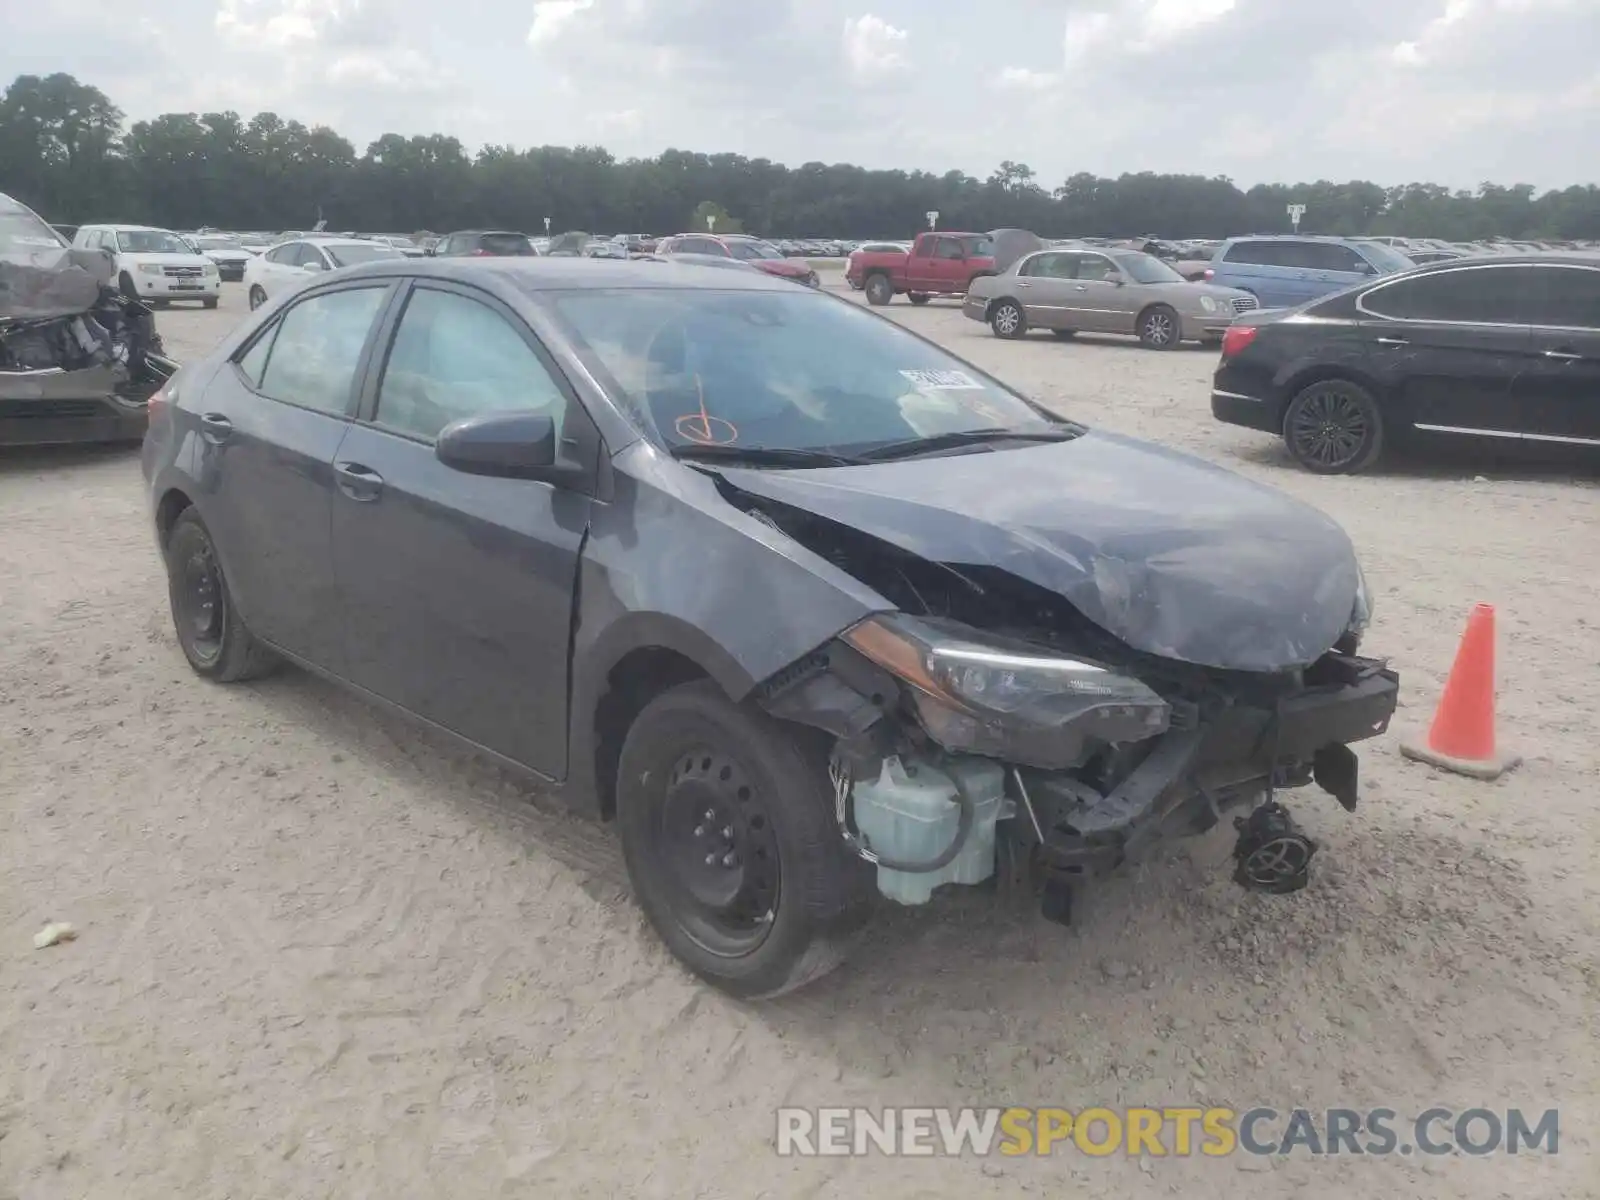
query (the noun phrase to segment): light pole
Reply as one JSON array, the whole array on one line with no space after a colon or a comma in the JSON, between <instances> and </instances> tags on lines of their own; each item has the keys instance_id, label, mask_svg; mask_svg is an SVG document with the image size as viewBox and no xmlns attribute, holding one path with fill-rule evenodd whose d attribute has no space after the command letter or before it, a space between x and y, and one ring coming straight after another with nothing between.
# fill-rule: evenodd
<instances>
[{"instance_id":1,"label":"light pole","mask_svg":"<svg viewBox=\"0 0 1600 1200\"><path fill-rule=\"evenodd\" d=\"M1291 220L1293 231L1298 234L1301 219L1307 210L1307 206L1303 204L1289 204L1287 207L1287 212Z\"/></svg>"},{"instance_id":2,"label":"light pole","mask_svg":"<svg viewBox=\"0 0 1600 1200\"><path fill-rule=\"evenodd\" d=\"M935 228L939 215L939 211L935 210L930 210L924 214L928 222L928 226L931 231Z\"/></svg>"},{"instance_id":3,"label":"light pole","mask_svg":"<svg viewBox=\"0 0 1600 1200\"><path fill-rule=\"evenodd\" d=\"M548 216L544 216L543 221L546 236L549 237L552 224L552 218Z\"/></svg>"}]
</instances>

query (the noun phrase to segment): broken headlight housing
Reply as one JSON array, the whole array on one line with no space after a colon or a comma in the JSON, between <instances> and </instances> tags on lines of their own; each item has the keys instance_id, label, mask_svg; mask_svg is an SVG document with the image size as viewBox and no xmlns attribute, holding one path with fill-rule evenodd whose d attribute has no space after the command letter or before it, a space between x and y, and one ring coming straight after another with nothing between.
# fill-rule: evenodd
<instances>
[{"instance_id":1,"label":"broken headlight housing","mask_svg":"<svg viewBox=\"0 0 1600 1200\"><path fill-rule=\"evenodd\" d=\"M949 751L983 755L1047 769L1059 769L1079 764L1098 745L1139 741L1164 733L1170 722L1169 704L1144 683L1087 660L1051 654L1028 643L1001 638L952 622L896 614L871 617L844 633L845 642L904 683L920 721L929 736Z\"/></svg>"}]
</instances>

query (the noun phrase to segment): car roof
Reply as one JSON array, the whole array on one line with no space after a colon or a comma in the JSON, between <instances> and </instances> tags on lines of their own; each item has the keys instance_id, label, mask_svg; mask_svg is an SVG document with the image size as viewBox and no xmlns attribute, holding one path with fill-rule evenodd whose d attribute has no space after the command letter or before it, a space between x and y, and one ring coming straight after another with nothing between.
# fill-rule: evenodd
<instances>
[{"instance_id":1,"label":"car roof","mask_svg":"<svg viewBox=\"0 0 1600 1200\"><path fill-rule=\"evenodd\" d=\"M564 290L598 288L629 290L666 288L767 291L796 294L795 283L754 269L748 273L672 262L552 257L456 258L413 259L400 257L363 263L341 272L340 279L367 276L427 278L470 282L493 274L524 291Z\"/></svg>"},{"instance_id":2,"label":"car roof","mask_svg":"<svg viewBox=\"0 0 1600 1200\"><path fill-rule=\"evenodd\" d=\"M1406 273L1408 276L1426 273L1440 273L1454 269L1458 270L1466 267L1522 265L1561 265L1600 268L1600 252L1565 251L1561 252L1527 252L1515 254L1471 254L1438 262L1419 265L1415 271Z\"/></svg>"},{"instance_id":3,"label":"car roof","mask_svg":"<svg viewBox=\"0 0 1600 1200\"><path fill-rule=\"evenodd\" d=\"M329 236L323 236L319 235L288 239L278 245L289 245L298 242L305 242L321 246L373 245L372 239Z\"/></svg>"},{"instance_id":4,"label":"car roof","mask_svg":"<svg viewBox=\"0 0 1600 1200\"><path fill-rule=\"evenodd\" d=\"M440 236L442 237L473 236L490 235L527 236L519 231L506 229L468 229L466 230L457 230Z\"/></svg>"},{"instance_id":5,"label":"car roof","mask_svg":"<svg viewBox=\"0 0 1600 1200\"><path fill-rule=\"evenodd\" d=\"M173 230L163 227L135 224L97 223L89 223L79 226L80 229L102 229L120 232L124 231L131 232L143 231L160 232L174 232Z\"/></svg>"}]
</instances>

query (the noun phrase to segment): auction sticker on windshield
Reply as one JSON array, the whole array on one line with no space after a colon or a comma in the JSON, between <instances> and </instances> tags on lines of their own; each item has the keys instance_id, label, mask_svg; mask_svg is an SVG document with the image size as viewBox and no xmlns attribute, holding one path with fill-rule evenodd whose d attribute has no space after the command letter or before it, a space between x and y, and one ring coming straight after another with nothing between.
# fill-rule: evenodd
<instances>
[{"instance_id":1,"label":"auction sticker on windshield","mask_svg":"<svg viewBox=\"0 0 1600 1200\"><path fill-rule=\"evenodd\" d=\"M963 371L947 369L911 369L898 372L919 389L928 390L986 390L985 385Z\"/></svg>"}]
</instances>

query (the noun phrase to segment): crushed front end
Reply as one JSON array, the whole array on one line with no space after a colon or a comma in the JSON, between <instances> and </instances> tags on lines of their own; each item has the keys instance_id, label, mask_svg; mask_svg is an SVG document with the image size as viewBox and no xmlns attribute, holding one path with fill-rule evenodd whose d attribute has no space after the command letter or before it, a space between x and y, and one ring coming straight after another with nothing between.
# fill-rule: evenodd
<instances>
[{"instance_id":1,"label":"crushed front end","mask_svg":"<svg viewBox=\"0 0 1600 1200\"><path fill-rule=\"evenodd\" d=\"M1083 885L1168 838L1201 833L1237 813L1236 878L1250 889L1286 893L1304 885L1314 848L1281 804L1284 793L1314 784L1352 811L1358 800L1358 762L1350 745L1384 732L1396 707L1399 677L1383 663L1357 653L1367 614L1364 585L1344 637L1307 666L1270 672L1219 670L1136 651L1086 620L1055 594L999 570L929 562L852 531L767 504L763 513L893 600L902 611L871 617L765 685L760 700L776 716L823 728L836 738L833 772L841 837L878 868L880 891L903 903L920 903L943 883L975 883L997 878L1005 890L1039 899L1047 916L1066 922Z\"/></svg>"},{"instance_id":2,"label":"crushed front end","mask_svg":"<svg viewBox=\"0 0 1600 1200\"><path fill-rule=\"evenodd\" d=\"M112 264L105 251L68 249L32 211L0 195L0 445L37 445L138 440L146 430L146 401L178 367L165 356L150 308L137 300L126 298L110 285Z\"/></svg>"}]
</instances>

